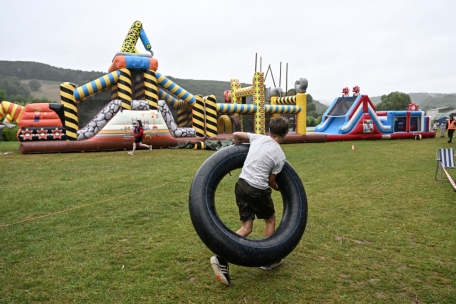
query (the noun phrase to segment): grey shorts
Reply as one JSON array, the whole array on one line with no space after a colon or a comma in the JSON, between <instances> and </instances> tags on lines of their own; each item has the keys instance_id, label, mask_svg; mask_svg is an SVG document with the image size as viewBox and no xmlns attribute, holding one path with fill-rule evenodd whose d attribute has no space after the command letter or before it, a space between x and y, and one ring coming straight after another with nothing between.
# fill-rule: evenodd
<instances>
[{"instance_id":1,"label":"grey shorts","mask_svg":"<svg viewBox=\"0 0 456 304\"><path fill-rule=\"evenodd\" d=\"M240 221L254 220L255 216L259 219L268 219L272 217L275 213L274 205L271 196L272 191L269 187L264 190L258 189L250 185L244 180L240 178L235 186L235 190L236 202L239 209Z\"/></svg>"}]
</instances>

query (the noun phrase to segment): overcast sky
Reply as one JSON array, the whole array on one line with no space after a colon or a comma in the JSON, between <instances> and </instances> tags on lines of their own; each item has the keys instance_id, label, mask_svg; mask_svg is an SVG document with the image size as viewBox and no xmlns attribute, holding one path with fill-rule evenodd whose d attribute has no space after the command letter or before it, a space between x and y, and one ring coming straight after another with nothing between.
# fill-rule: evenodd
<instances>
[{"instance_id":1,"label":"overcast sky","mask_svg":"<svg viewBox=\"0 0 456 304\"><path fill-rule=\"evenodd\" d=\"M0 60L39 62L62 68L107 72L115 53L119 51L129 29L135 20L141 21L159 65L158 72L178 78L228 81L234 77L245 83L250 83L255 71L255 58L258 53L257 69L266 72L270 64L272 72L267 74L266 85L274 88L273 74L276 86L292 88L296 80L303 77L309 80L308 93L318 100L328 103L341 94L342 88L360 86L362 94L378 96L395 91L405 92L456 93L456 0L413 1L392 0L318 0L314 1L226 0L222 1L196 0L191 1L123 0L77 0L73 1L45 0L36 1L22 0L0 0ZM139 40L136 48L142 53L147 53ZM288 64L288 83L286 70Z\"/></svg>"}]
</instances>

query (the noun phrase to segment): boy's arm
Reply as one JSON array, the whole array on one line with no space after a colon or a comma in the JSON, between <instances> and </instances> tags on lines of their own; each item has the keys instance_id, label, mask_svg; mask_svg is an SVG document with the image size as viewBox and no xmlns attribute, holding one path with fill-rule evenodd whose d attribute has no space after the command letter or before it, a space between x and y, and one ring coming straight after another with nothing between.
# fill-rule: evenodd
<instances>
[{"instance_id":1,"label":"boy's arm","mask_svg":"<svg viewBox=\"0 0 456 304\"><path fill-rule=\"evenodd\" d=\"M276 179L276 174L270 174L269 176L269 180L268 185L273 189L276 191L279 191L278 184L277 186Z\"/></svg>"},{"instance_id":2,"label":"boy's arm","mask_svg":"<svg viewBox=\"0 0 456 304\"><path fill-rule=\"evenodd\" d=\"M234 132L233 135L233 141L236 146L236 144L240 144L244 141L245 141L249 142L249 138L247 133L245 132Z\"/></svg>"}]
</instances>

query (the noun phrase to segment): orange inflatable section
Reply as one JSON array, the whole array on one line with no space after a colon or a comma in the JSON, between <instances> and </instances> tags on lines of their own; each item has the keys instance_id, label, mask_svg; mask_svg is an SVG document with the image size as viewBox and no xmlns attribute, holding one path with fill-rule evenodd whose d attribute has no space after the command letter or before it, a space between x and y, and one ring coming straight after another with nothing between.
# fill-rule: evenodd
<instances>
[{"instance_id":1,"label":"orange inflatable section","mask_svg":"<svg viewBox=\"0 0 456 304\"><path fill-rule=\"evenodd\" d=\"M111 65L108 70L109 73L122 68L141 68L156 71L158 70L158 63L157 59L153 58L147 58L143 57L131 58L129 59L134 61L132 62L127 63L127 59L126 57L121 55L117 55L114 59Z\"/></svg>"},{"instance_id":2,"label":"orange inflatable section","mask_svg":"<svg viewBox=\"0 0 456 304\"><path fill-rule=\"evenodd\" d=\"M30 104L26 105L20 120L19 125L20 128L27 127L61 127L62 123L59 117L55 111L49 108L49 104L41 103L39 104Z\"/></svg>"},{"instance_id":3,"label":"orange inflatable section","mask_svg":"<svg viewBox=\"0 0 456 304\"><path fill-rule=\"evenodd\" d=\"M123 56L116 56L113 61L110 67L109 66L108 72L110 73L116 70L121 68L125 68L126 66L126 58Z\"/></svg>"}]
</instances>

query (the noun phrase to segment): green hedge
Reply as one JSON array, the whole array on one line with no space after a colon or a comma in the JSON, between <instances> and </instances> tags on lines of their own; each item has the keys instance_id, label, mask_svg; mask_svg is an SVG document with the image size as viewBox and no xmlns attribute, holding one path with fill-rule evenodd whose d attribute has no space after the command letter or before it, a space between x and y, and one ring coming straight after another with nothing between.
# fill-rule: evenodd
<instances>
[{"instance_id":1,"label":"green hedge","mask_svg":"<svg viewBox=\"0 0 456 304\"><path fill-rule=\"evenodd\" d=\"M16 127L12 129L4 128L0 131L1 133L1 141L18 141L17 136L18 128L16 125Z\"/></svg>"}]
</instances>

